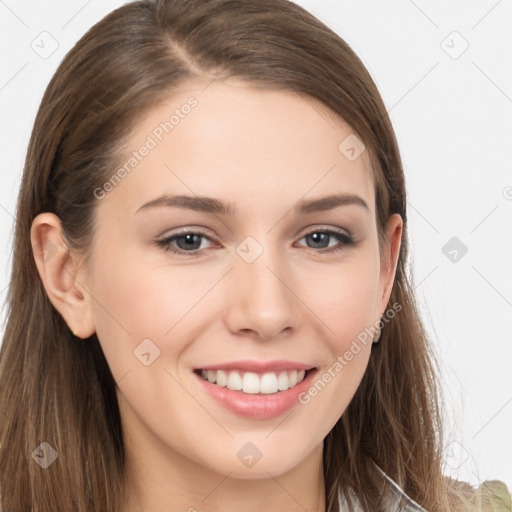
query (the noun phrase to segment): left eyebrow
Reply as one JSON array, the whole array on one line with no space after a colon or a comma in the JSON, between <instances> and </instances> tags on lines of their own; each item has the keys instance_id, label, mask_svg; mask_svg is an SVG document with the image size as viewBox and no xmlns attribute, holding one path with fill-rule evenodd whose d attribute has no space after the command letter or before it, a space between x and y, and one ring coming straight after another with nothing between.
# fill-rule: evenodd
<instances>
[{"instance_id":1,"label":"left eyebrow","mask_svg":"<svg viewBox=\"0 0 512 512\"><path fill-rule=\"evenodd\" d=\"M305 214L333 209L337 207L349 205L356 205L361 207L368 212L370 211L368 205L361 197L354 194L340 194L336 195L332 195L309 200L301 200L296 204L294 209L297 214Z\"/></svg>"},{"instance_id":2,"label":"left eyebrow","mask_svg":"<svg viewBox=\"0 0 512 512\"><path fill-rule=\"evenodd\" d=\"M176 196L164 195L142 205L136 212L146 209L164 206L181 208L227 216L235 215L237 211L233 203L227 203L217 199L209 197L191 196L180 195ZM369 208L366 202L359 196L352 194L338 194L312 199L299 201L294 207L295 214L307 214L320 211L327 211L341 206L354 205L359 206L369 212Z\"/></svg>"}]
</instances>

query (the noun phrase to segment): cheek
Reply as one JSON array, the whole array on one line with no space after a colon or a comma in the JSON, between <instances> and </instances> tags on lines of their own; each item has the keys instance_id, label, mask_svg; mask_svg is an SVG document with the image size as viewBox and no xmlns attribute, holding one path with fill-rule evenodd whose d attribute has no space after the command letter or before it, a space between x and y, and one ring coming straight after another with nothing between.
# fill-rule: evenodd
<instances>
[{"instance_id":1,"label":"cheek","mask_svg":"<svg viewBox=\"0 0 512 512\"><path fill-rule=\"evenodd\" d=\"M313 278L303 289L302 293L309 307L321 321L318 325L322 325L326 328L321 334L327 343L333 358L347 350L350 346L352 340L375 322L377 314L376 309L378 303L379 277L379 268L375 261L371 251L360 251L352 257L341 261L339 265L318 266L310 272L314 279L315 286L313 287Z\"/></svg>"},{"instance_id":2,"label":"cheek","mask_svg":"<svg viewBox=\"0 0 512 512\"><path fill-rule=\"evenodd\" d=\"M100 340L113 373L122 375L134 366L138 367L140 352L146 353L148 349L152 358L163 356L158 363L173 364L192 336L193 329L205 322L206 315L205 306L209 302L201 300L218 279L211 270L200 271L192 265L174 266L145 262L140 254L132 254L128 251L118 251L117 255L113 250L104 252L113 256L98 261L94 267L94 280L91 292L94 298L92 302L97 335ZM188 335L182 331L186 327Z\"/></svg>"},{"instance_id":3,"label":"cheek","mask_svg":"<svg viewBox=\"0 0 512 512\"><path fill-rule=\"evenodd\" d=\"M352 259L346 259L337 267L316 268L315 280L317 284L314 293L303 293L311 309L320 320L317 325L321 331L318 335L323 341L325 363L320 368L308 391L301 399L301 403L317 418L322 418L322 421L311 420L314 428L324 428L328 432L334 425L345 410L357 389L366 370L372 347L373 333L370 329L374 324L378 294L378 267L374 262L374 257L369 253L360 252Z\"/></svg>"}]
</instances>

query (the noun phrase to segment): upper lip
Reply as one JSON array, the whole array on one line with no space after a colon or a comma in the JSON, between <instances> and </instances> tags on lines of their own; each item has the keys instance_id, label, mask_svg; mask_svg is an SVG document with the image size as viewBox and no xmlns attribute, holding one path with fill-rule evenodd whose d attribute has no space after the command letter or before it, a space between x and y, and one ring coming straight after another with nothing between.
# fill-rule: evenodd
<instances>
[{"instance_id":1,"label":"upper lip","mask_svg":"<svg viewBox=\"0 0 512 512\"><path fill-rule=\"evenodd\" d=\"M235 361L203 366L196 370L242 370L242 371L259 373L285 371L302 370L309 370L314 368L314 366L297 362L284 360L263 361L249 360L241 360Z\"/></svg>"}]
</instances>

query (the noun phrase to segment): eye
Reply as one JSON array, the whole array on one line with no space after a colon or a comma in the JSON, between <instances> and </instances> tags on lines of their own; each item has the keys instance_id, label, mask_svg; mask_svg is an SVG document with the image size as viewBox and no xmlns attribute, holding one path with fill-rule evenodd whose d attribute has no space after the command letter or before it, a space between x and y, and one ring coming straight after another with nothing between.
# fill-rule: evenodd
<instances>
[{"instance_id":1,"label":"eye","mask_svg":"<svg viewBox=\"0 0 512 512\"><path fill-rule=\"evenodd\" d=\"M324 249L319 251L313 251L324 253L338 251L343 249L347 246L354 246L355 242L351 236L345 233L329 229L321 230L317 229L309 232L301 238L311 241L314 246L308 248L315 249ZM333 240L333 238L338 240L338 244L333 246L329 244L329 239Z\"/></svg>"},{"instance_id":2,"label":"eye","mask_svg":"<svg viewBox=\"0 0 512 512\"><path fill-rule=\"evenodd\" d=\"M188 231L170 236L156 241L157 245L167 251L178 254L189 254L192 256L196 256L200 254L198 251L204 248L201 243L204 240L211 240L205 233ZM176 249L174 243L178 246Z\"/></svg>"},{"instance_id":3,"label":"eye","mask_svg":"<svg viewBox=\"0 0 512 512\"><path fill-rule=\"evenodd\" d=\"M181 233L175 234L155 241L156 245L163 248L166 252L170 252L176 254L186 254L192 256L199 256L205 247L201 245L203 240L213 240L204 233L199 231L186 231ZM348 246L352 246L357 245L350 235L330 229L317 229L304 235L300 240L305 239L312 243L314 247L307 247L310 249L320 249L312 252L319 253L328 253L341 250ZM328 241L333 239L338 240L338 244L333 246Z\"/></svg>"}]
</instances>

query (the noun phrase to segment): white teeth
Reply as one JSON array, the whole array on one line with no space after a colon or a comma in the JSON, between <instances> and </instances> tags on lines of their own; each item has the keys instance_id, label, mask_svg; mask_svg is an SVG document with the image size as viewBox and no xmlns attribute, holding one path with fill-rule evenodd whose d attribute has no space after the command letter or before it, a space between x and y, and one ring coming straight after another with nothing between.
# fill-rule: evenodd
<instances>
[{"instance_id":1,"label":"white teeth","mask_svg":"<svg viewBox=\"0 0 512 512\"><path fill-rule=\"evenodd\" d=\"M260 383L260 392L264 394L270 394L278 392L278 379L275 373L267 373L262 376Z\"/></svg>"},{"instance_id":2,"label":"white teeth","mask_svg":"<svg viewBox=\"0 0 512 512\"><path fill-rule=\"evenodd\" d=\"M228 376L227 383L227 388L233 390L242 390L242 379L238 372L232 371L231 371Z\"/></svg>"},{"instance_id":3,"label":"white teeth","mask_svg":"<svg viewBox=\"0 0 512 512\"><path fill-rule=\"evenodd\" d=\"M289 388L289 380L288 375L286 372L282 372L279 374L278 381L278 388L280 391L285 390Z\"/></svg>"},{"instance_id":4,"label":"white teeth","mask_svg":"<svg viewBox=\"0 0 512 512\"><path fill-rule=\"evenodd\" d=\"M272 394L289 389L302 381L305 376L305 370L294 370L289 372L283 371L277 373L271 372L261 375L251 372L246 372L215 370L202 370L201 373L202 378L221 387L226 387L231 390L240 391L249 394Z\"/></svg>"},{"instance_id":5,"label":"white teeth","mask_svg":"<svg viewBox=\"0 0 512 512\"><path fill-rule=\"evenodd\" d=\"M242 383L244 384L242 386L244 393L259 393L260 389L260 382L257 374L248 372L243 375Z\"/></svg>"},{"instance_id":6,"label":"white teeth","mask_svg":"<svg viewBox=\"0 0 512 512\"><path fill-rule=\"evenodd\" d=\"M221 370L219 370L218 372L217 370L216 382L218 386L222 387L226 387L227 385L227 376L225 372Z\"/></svg>"}]
</instances>

